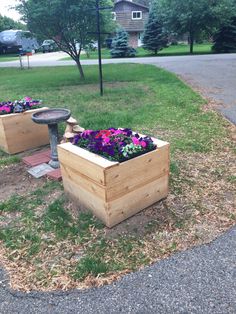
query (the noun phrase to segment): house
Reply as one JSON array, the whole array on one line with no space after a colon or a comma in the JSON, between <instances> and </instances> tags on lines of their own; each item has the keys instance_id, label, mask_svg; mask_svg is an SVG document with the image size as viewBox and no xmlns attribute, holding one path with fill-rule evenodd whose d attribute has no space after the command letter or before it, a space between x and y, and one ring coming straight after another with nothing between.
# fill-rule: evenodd
<instances>
[{"instance_id":1,"label":"house","mask_svg":"<svg viewBox=\"0 0 236 314\"><path fill-rule=\"evenodd\" d=\"M114 4L113 21L114 19L117 23L119 25L127 31L129 35L129 44L134 48L141 46L141 40L144 30L146 21L147 21L149 13L149 7L145 5L136 3L131 0L117 0Z\"/></svg>"}]
</instances>

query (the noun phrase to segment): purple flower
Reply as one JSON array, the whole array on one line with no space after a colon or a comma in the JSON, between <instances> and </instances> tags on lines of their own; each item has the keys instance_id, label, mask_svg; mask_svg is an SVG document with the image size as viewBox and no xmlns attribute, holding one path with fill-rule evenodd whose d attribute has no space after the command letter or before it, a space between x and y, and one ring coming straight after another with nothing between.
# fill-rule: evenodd
<instances>
[{"instance_id":1,"label":"purple flower","mask_svg":"<svg viewBox=\"0 0 236 314\"><path fill-rule=\"evenodd\" d=\"M126 160L132 158L156 148L151 138L147 137L142 138L139 134L133 133L131 129L120 129L111 128L104 130L87 130L78 135L75 136L72 143L111 160L113 160L121 162Z\"/></svg>"},{"instance_id":2,"label":"purple flower","mask_svg":"<svg viewBox=\"0 0 236 314\"><path fill-rule=\"evenodd\" d=\"M34 100L28 96L23 99L23 100L11 102L11 101L4 102L0 102L0 114L8 114L16 112L22 112L27 110L39 108L41 105L41 101L39 100Z\"/></svg>"}]
</instances>

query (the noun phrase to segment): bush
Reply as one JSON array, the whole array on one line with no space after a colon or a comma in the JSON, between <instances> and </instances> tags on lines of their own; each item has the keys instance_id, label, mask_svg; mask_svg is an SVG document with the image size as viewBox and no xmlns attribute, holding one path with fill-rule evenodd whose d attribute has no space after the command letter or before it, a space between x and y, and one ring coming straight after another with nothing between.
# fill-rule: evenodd
<instances>
[{"instance_id":1,"label":"bush","mask_svg":"<svg viewBox=\"0 0 236 314\"><path fill-rule=\"evenodd\" d=\"M145 29L143 39L143 48L147 50L152 51L156 56L158 52L164 48L167 47L168 43L168 36L165 30L162 22L159 18L156 11L152 8L150 12L148 20L145 26Z\"/></svg>"},{"instance_id":2,"label":"bush","mask_svg":"<svg viewBox=\"0 0 236 314\"><path fill-rule=\"evenodd\" d=\"M234 17L231 21L231 22L227 24L222 26L216 33L213 38L213 42L214 42L212 49L214 52L223 53L231 53L236 52L236 17Z\"/></svg>"},{"instance_id":3,"label":"bush","mask_svg":"<svg viewBox=\"0 0 236 314\"><path fill-rule=\"evenodd\" d=\"M128 45L128 34L125 30L121 29L118 29L116 33L116 37L113 39L112 44L112 48L110 52L112 58L133 57L137 56L136 55L136 50Z\"/></svg>"}]
</instances>

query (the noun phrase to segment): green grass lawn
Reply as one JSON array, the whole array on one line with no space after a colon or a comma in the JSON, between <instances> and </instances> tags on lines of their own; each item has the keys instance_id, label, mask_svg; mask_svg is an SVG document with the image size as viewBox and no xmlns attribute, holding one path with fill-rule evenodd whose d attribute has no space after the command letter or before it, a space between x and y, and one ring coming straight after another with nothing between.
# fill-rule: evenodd
<instances>
[{"instance_id":1,"label":"green grass lawn","mask_svg":"<svg viewBox=\"0 0 236 314\"><path fill-rule=\"evenodd\" d=\"M189 45L184 44L180 44L178 45L174 45L167 48L165 48L158 53L158 56L175 56L186 55L190 55L189 50ZM194 47L194 55L199 54L208 54L212 53L211 48L211 44L195 44ZM137 48L137 57L146 57L155 56L152 54L148 51L142 48ZM97 51L90 52L89 59L86 54L82 54L81 56L81 60L93 59L97 59L98 55ZM102 49L102 57L103 59L107 59L111 58L109 49ZM68 57L60 59L63 61L67 60L71 60L71 58L69 57Z\"/></svg>"},{"instance_id":2,"label":"green grass lawn","mask_svg":"<svg viewBox=\"0 0 236 314\"><path fill-rule=\"evenodd\" d=\"M69 108L84 128L93 129L116 127L130 127L135 130L171 142L171 168L170 193L167 199L142 212L140 221L138 215L109 231L89 213L77 212L65 197L60 183L46 182L38 187L12 194L5 198L0 189L0 237L1 242L0 259L10 272L13 288L46 290L84 287L111 282L120 275L131 271L194 245L206 242L233 224L236 218L230 192L234 192L235 177L231 170L235 161L229 136L228 123L205 105L206 101L174 75L150 65L121 64L104 66L105 90L104 98L99 96L98 79L98 70L96 66L84 66L86 81L81 81L76 67L38 68L23 72L18 69L0 68L0 101L8 99L22 99L25 95L43 99L45 106ZM16 164L20 160L0 153L0 175L3 179L10 172L19 176ZM65 129L63 123L59 129Z\"/></svg>"},{"instance_id":3,"label":"green grass lawn","mask_svg":"<svg viewBox=\"0 0 236 314\"><path fill-rule=\"evenodd\" d=\"M16 99L21 98L26 94L41 99L50 107L65 107L71 109L73 116L77 117L84 128L130 127L140 131L156 128L155 135L159 137L162 132L172 134L173 138L172 149L176 149L192 151L208 151L214 144L215 139L225 135L218 116L212 113L205 113L200 110L201 106L204 102L202 98L170 73L152 66L119 64L119 65L104 65L105 93L103 99L99 95L97 79L98 75L96 66L89 66L85 67L86 82L81 82L75 67L50 68L50 72L43 68L26 71L22 74L18 69L1 69L0 88L1 102L5 99Z\"/></svg>"},{"instance_id":4,"label":"green grass lawn","mask_svg":"<svg viewBox=\"0 0 236 314\"><path fill-rule=\"evenodd\" d=\"M14 61L18 59L19 58L15 55L17 54L9 54L5 55L0 55L0 62Z\"/></svg>"}]
</instances>

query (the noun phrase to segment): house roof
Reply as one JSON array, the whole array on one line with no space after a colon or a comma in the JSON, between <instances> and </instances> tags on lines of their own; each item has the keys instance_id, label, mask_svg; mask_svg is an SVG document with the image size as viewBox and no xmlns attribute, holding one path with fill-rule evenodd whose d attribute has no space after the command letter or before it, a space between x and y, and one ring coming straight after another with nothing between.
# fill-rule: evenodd
<instances>
[{"instance_id":1,"label":"house roof","mask_svg":"<svg viewBox=\"0 0 236 314\"><path fill-rule=\"evenodd\" d=\"M129 3L129 4L132 3L134 5L144 8L149 10L149 7L142 4L138 3L128 0L118 0L113 4L115 5L122 2Z\"/></svg>"}]
</instances>

